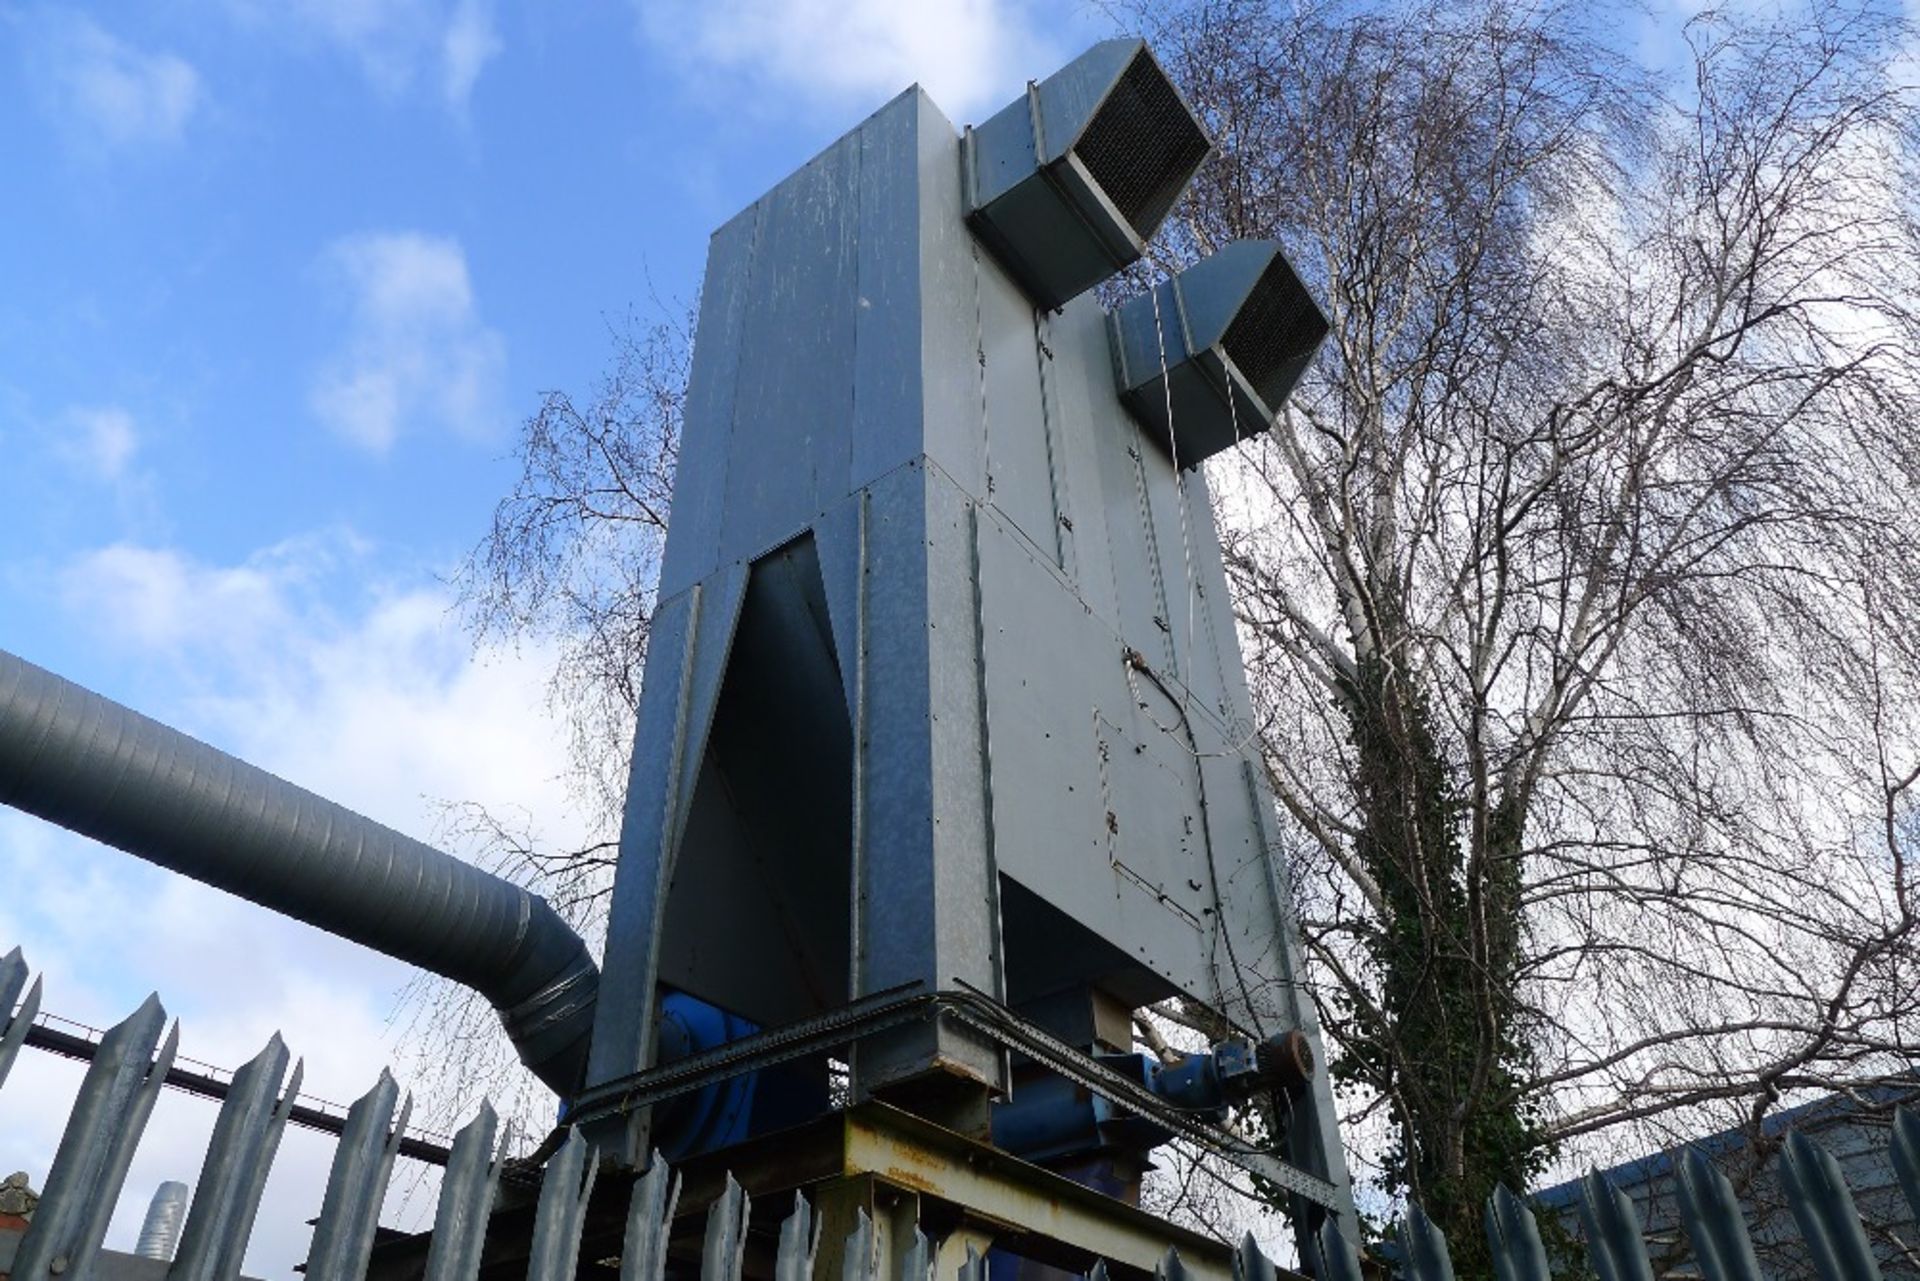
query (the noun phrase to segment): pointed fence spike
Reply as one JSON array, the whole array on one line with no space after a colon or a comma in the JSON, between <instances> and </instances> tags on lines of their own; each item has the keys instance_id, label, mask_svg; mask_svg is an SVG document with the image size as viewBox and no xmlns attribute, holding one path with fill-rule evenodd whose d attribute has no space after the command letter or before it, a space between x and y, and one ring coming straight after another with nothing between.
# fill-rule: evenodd
<instances>
[{"instance_id":1,"label":"pointed fence spike","mask_svg":"<svg viewBox=\"0 0 1920 1281\"><path fill-rule=\"evenodd\" d=\"M645 1175L636 1183L630 1198L620 1270L620 1281L663 1281L668 1239L680 1189L679 1178L668 1166L660 1152L655 1149Z\"/></svg>"},{"instance_id":2,"label":"pointed fence spike","mask_svg":"<svg viewBox=\"0 0 1920 1281\"><path fill-rule=\"evenodd\" d=\"M1176 1247L1170 1245L1155 1268L1156 1281L1187 1281L1188 1273Z\"/></svg>"},{"instance_id":3,"label":"pointed fence spike","mask_svg":"<svg viewBox=\"0 0 1920 1281\"><path fill-rule=\"evenodd\" d=\"M980 1254L972 1242L967 1242L965 1258L957 1271L959 1281L988 1281L988 1268L986 1258ZM1097 1260L1088 1275L1088 1281L1108 1281L1104 1260Z\"/></svg>"},{"instance_id":4,"label":"pointed fence spike","mask_svg":"<svg viewBox=\"0 0 1920 1281\"><path fill-rule=\"evenodd\" d=\"M392 1162L388 1152L391 1124L400 1091L391 1074L383 1068L374 1086L349 1107L330 1171L319 1220L315 1227L307 1263L306 1281L363 1281Z\"/></svg>"},{"instance_id":5,"label":"pointed fence spike","mask_svg":"<svg viewBox=\"0 0 1920 1281\"><path fill-rule=\"evenodd\" d=\"M0 1033L11 1032L10 1021L30 973L21 948L16 945L0 959Z\"/></svg>"},{"instance_id":6,"label":"pointed fence spike","mask_svg":"<svg viewBox=\"0 0 1920 1281\"><path fill-rule=\"evenodd\" d=\"M1909 1206L1916 1219L1920 1219L1920 1115L1905 1107L1896 1108L1892 1129L1891 1156L1897 1179Z\"/></svg>"},{"instance_id":7,"label":"pointed fence spike","mask_svg":"<svg viewBox=\"0 0 1920 1281\"><path fill-rule=\"evenodd\" d=\"M36 1215L20 1241L10 1274L17 1281L88 1280L129 1167L178 1044L178 1026L172 1027L157 1056L154 1050L168 1019L156 993L148 997L135 1012L105 1033L88 1068L44 1186Z\"/></svg>"},{"instance_id":8,"label":"pointed fence spike","mask_svg":"<svg viewBox=\"0 0 1920 1281\"><path fill-rule=\"evenodd\" d=\"M903 1254L898 1281L931 1281L933 1260L931 1244L923 1231L916 1224L911 1243Z\"/></svg>"},{"instance_id":9,"label":"pointed fence spike","mask_svg":"<svg viewBox=\"0 0 1920 1281\"><path fill-rule=\"evenodd\" d=\"M1829 1152L1799 1131L1790 1131L1782 1150L1781 1180L1808 1251L1823 1281L1880 1281L1881 1275L1840 1167Z\"/></svg>"},{"instance_id":10,"label":"pointed fence spike","mask_svg":"<svg viewBox=\"0 0 1920 1281\"><path fill-rule=\"evenodd\" d=\"M498 1178L499 1121L490 1101L483 1100L476 1115L455 1134L442 1180L423 1281L474 1281L480 1268L487 1227Z\"/></svg>"},{"instance_id":11,"label":"pointed fence spike","mask_svg":"<svg viewBox=\"0 0 1920 1281\"><path fill-rule=\"evenodd\" d=\"M23 1003L15 1010L15 1000L18 990L17 979L9 991L4 980L0 980L0 1013L12 1015L0 1035L0 1087L4 1084L27 1034L39 1012L42 998L43 977L35 976ZM19 960L18 976L24 979L25 965L17 946L8 957L9 962Z\"/></svg>"},{"instance_id":12,"label":"pointed fence spike","mask_svg":"<svg viewBox=\"0 0 1920 1281\"><path fill-rule=\"evenodd\" d=\"M1764 1281L1732 1183L1696 1148L1688 1148L1677 1164L1677 1189L1682 1218L1697 1263L1706 1281Z\"/></svg>"},{"instance_id":13,"label":"pointed fence spike","mask_svg":"<svg viewBox=\"0 0 1920 1281\"><path fill-rule=\"evenodd\" d=\"M740 1281L746 1230L750 1215L750 1198L729 1172L722 1193L709 1209L702 1255L701 1281Z\"/></svg>"},{"instance_id":14,"label":"pointed fence spike","mask_svg":"<svg viewBox=\"0 0 1920 1281\"><path fill-rule=\"evenodd\" d=\"M1364 1281L1357 1246L1341 1229L1339 1220L1334 1214L1326 1214L1313 1236L1302 1239L1303 1249L1311 1249L1316 1261L1315 1275L1318 1281Z\"/></svg>"},{"instance_id":15,"label":"pointed fence spike","mask_svg":"<svg viewBox=\"0 0 1920 1281\"><path fill-rule=\"evenodd\" d=\"M1407 1281L1454 1281L1454 1274L1448 1246L1444 1234L1431 1220L1418 1203L1410 1201L1399 1230Z\"/></svg>"},{"instance_id":16,"label":"pointed fence spike","mask_svg":"<svg viewBox=\"0 0 1920 1281\"><path fill-rule=\"evenodd\" d=\"M796 1191L793 1210L781 1224L775 1263L775 1281L811 1281L819 1235L814 1223L810 1205L802 1194Z\"/></svg>"},{"instance_id":17,"label":"pointed fence spike","mask_svg":"<svg viewBox=\"0 0 1920 1281\"><path fill-rule=\"evenodd\" d=\"M1631 1200L1595 1168L1583 1178L1580 1212L1586 1233L1589 1258L1600 1281L1655 1281L1637 1214Z\"/></svg>"},{"instance_id":18,"label":"pointed fence spike","mask_svg":"<svg viewBox=\"0 0 1920 1281\"><path fill-rule=\"evenodd\" d=\"M276 1152L286 1115L278 1096L290 1056L277 1031L257 1055L235 1072L215 1122L176 1254L168 1273L168 1281L230 1281L238 1276L258 1205L258 1199Z\"/></svg>"},{"instance_id":19,"label":"pointed fence spike","mask_svg":"<svg viewBox=\"0 0 1920 1281\"><path fill-rule=\"evenodd\" d=\"M1497 1281L1550 1281L1548 1261L1535 1217L1522 1201L1503 1184L1497 1184L1484 1212L1485 1228Z\"/></svg>"},{"instance_id":20,"label":"pointed fence spike","mask_svg":"<svg viewBox=\"0 0 1920 1281\"><path fill-rule=\"evenodd\" d=\"M401 1099L398 1116L393 1125L387 1142L383 1148L383 1157L390 1162L397 1153L411 1116L413 1101L410 1092Z\"/></svg>"},{"instance_id":21,"label":"pointed fence spike","mask_svg":"<svg viewBox=\"0 0 1920 1281\"><path fill-rule=\"evenodd\" d=\"M1277 1270L1260 1249L1251 1232L1246 1232L1235 1251L1232 1264L1235 1281L1277 1281Z\"/></svg>"},{"instance_id":22,"label":"pointed fence spike","mask_svg":"<svg viewBox=\"0 0 1920 1281\"><path fill-rule=\"evenodd\" d=\"M540 1189L527 1281L572 1281L577 1267L584 1216L599 1167L594 1149L577 1127L570 1127L566 1142L547 1164Z\"/></svg>"},{"instance_id":23,"label":"pointed fence spike","mask_svg":"<svg viewBox=\"0 0 1920 1281\"><path fill-rule=\"evenodd\" d=\"M864 1209L858 1209L856 1213L855 1227L847 1234L843 1255L841 1281L878 1281L876 1262L876 1240L872 1221Z\"/></svg>"}]
</instances>

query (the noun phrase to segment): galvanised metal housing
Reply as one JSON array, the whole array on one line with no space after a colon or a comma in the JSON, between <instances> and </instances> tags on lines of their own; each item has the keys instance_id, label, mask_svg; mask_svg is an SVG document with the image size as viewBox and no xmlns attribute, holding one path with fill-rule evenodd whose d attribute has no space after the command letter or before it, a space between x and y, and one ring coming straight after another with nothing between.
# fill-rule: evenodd
<instances>
[{"instance_id":1,"label":"galvanised metal housing","mask_svg":"<svg viewBox=\"0 0 1920 1281\"><path fill-rule=\"evenodd\" d=\"M1206 134L1142 40L1118 39L1101 43L1040 83L981 125L966 132L961 151L967 216L976 234L1038 306L1056 308L1136 261L1210 150Z\"/></svg>"},{"instance_id":2,"label":"galvanised metal housing","mask_svg":"<svg viewBox=\"0 0 1920 1281\"><path fill-rule=\"evenodd\" d=\"M1287 915L1287 896L1204 476L1180 472L1118 400L1105 313L1091 297L1047 310L969 233L959 134L922 91L904 93L717 231L710 248L669 533L640 706L587 1093L652 1065L659 992L678 988L775 1030L892 990L977 990L1022 1013L1064 994L1100 994L1125 1009L1184 993L1254 1038L1313 1025ZM856 1096L941 1077L1006 1088L1004 1052L962 1020L935 1019L857 1037L851 1052ZM1325 1080L1289 1138L1289 1159L1345 1191ZM620 1150L638 1156L645 1123L636 1112Z\"/></svg>"}]
</instances>

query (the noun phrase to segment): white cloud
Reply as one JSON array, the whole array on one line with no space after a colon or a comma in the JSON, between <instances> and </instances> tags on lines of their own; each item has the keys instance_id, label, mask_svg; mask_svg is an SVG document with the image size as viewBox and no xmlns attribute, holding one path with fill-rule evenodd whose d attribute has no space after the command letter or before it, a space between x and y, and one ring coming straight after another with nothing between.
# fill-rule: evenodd
<instances>
[{"instance_id":1,"label":"white cloud","mask_svg":"<svg viewBox=\"0 0 1920 1281\"><path fill-rule=\"evenodd\" d=\"M138 448L139 436L133 417L126 409L115 406L75 407L67 409L56 425L59 452L80 471L94 481L107 484L116 484L126 479L129 466Z\"/></svg>"},{"instance_id":2,"label":"white cloud","mask_svg":"<svg viewBox=\"0 0 1920 1281\"><path fill-rule=\"evenodd\" d=\"M448 107L457 112L465 109L475 83L485 66L502 48L490 8L478 0L459 0L442 37L442 92Z\"/></svg>"},{"instance_id":3,"label":"white cloud","mask_svg":"<svg viewBox=\"0 0 1920 1281\"><path fill-rule=\"evenodd\" d=\"M82 14L66 13L49 16L43 28L39 63L46 107L64 124L91 139L114 147L178 143L202 96L200 77L192 65L172 53L142 51L115 37Z\"/></svg>"},{"instance_id":4,"label":"white cloud","mask_svg":"<svg viewBox=\"0 0 1920 1281\"><path fill-rule=\"evenodd\" d=\"M462 247L454 239L402 232L362 234L335 242L322 257L323 271L348 299L349 331L342 349L324 364L315 382L309 402L320 419L349 440L375 453L388 450L405 427L430 422L470 438L484 438L493 426L505 356L503 338L480 320Z\"/></svg>"},{"instance_id":5,"label":"white cloud","mask_svg":"<svg viewBox=\"0 0 1920 1281\"><path fill-rule=\"evenodd\" d=\"M958 118L976 118L1012 99L1028 78L1052 70L1063 58L1039 36L1022 0L723 0L640 0L642 30L663 52L703 70L756 82L785 96L807 97L831 106L874 104L917 82L948 112Z\"/></svg>"},{"instance_id":6,"label":"white cloud","mask_svg":"<svg viewBox=\"0 0 1920 1281\"><path fill-rule=\"evenodd\" d=\"M274 772L415 835L429 836L437 799L476 799L522 807L553 824L568 812L564 738L545 710L545 683L554 655L548 647L488 648L476 654L458 624L451 597L439 583L383 584L373 572L374 549L348 532L332 532L277 544L233 565L206 564L174 549L118 544L98 549L74 561L65 577L65 609L127 657L161 664L184 727Z\"/></svg>"},{"instance_id":7,"label":"white cloud","mask_svg":"<svg viewBox=\"0 0 1920 1281\"><path fill-rule=\"evenodd\" d=\"M494 25L491 0L242 0L229 0L229 8L244 20L295 42L317 43L349 58L376 89L391 96L406 92L420 80L436 78L449 109L463 114L476 80L486 64L502 47Z\"/></svg>"}]
</instances>

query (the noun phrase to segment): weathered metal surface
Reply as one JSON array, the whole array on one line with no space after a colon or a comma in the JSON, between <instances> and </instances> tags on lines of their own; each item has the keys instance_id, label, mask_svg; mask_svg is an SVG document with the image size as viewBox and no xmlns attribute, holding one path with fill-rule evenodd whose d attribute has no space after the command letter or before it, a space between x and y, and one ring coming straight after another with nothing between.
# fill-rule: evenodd
<instances>
[{"instance_id":1,"label":"weathered metal surface","mask_svg":"<svg viewBox=\"0 0 1920 1281\"><path fill-rule=\"evenodd\" d=\"M187 1185L170 1180L162 1182L151 1200L133 1251L136 1256L163 1262L171 1262L179 1242L180 1230L186 1213L189 1191Z\"/></svg>"},{"instance_id":2,"label":"weathered metal surface","mask_svg":"<svg viewBox=\"0 0 1920 1281\"><path fill-rule=\"evenodd\" d=\"M820 1232L814 1221L811 1206L803 1195L795 1192L793 1209L781 1225L777 1246L774 1281L811 1281L820 1242Z\"/></svg>"},{"instance_id":3,"label":"weathered metal surface","mask_svg":"<svg viewBox=\"0 0 1920 1281\"><path fill-rule=\"evenodd\" d=\"M867 1106L844 1113L843 1169L847 1175L871 1174L894 1185L953 1204L984 1219L1144 1273L1155 1269L1171 1245L1178 1248L1194 1281L1229 1281L1233 1272L1232 1250L1205 1237L1177 1228L1152 1215L894 1109Z\"/></svg>"},{"instance_id":4,"label":"weathered metal surface","mask_svg":"<svg viewBox=\"0 0 1920 1281\"><path fill-rule=\"evenodd\" d=\"M700 1270L701 1281L740 1281L751 1198L729 1173L722 1195L709 1207Z\"/></svg>"},{"instance_id":5,"label":"weathered metal surface","mask_svg":"<svg viewBox=\"0 0 1920 1281\"><path fill-rule=\"evenodd\" d=\"M1733 1188L1727 1178L1694 1149L1689 1149L1679 1166L1678 1192L1683 1218L1695 1257L1707 1281L1763 1281L1761 1272Z\"/></svg>"},{"instance_id":6,"label":"weathered metal surface","mask_svg":"<svg viewBox=\"0 0 1920 1281\"><path fill-rule=\"evenodd\" d=\"M487 1227L506 1147L506 1136L499 1134L499 1119L490 1103L483 1100L475 1117L456 1133L443 1176L435 1216L433 1238L425 1264L424 1281L473 1281L479 1272Z\"/></svg>"},{"instance_id":7,"label":"weathered metal surface","mask_svg":"<svg viewBox=\"0 0 1920 1281\"><path fill-rule=\"evenodd\" d=\"M384 1069L375 1084L349 1108L348 1119L335 1154L307 1263L307 1281L360 1281L365 1274L396 1149L411 1108L410 1096L394 1120L400 1087Z\"/></svg>"},{"instance_id":8,"label":"weathered metal surface","mask_svg":"<svg viewBox=\"0 0 1920 1281\"><path fill-rule=\"evenodd\" d=\"M17 1281L89 1281L127 1172L178 1044L178 1026L167 1029L167 1016L157 996L150 996L131 1016L108 1031L86 1073L42 1191L40 1203L17 1252L11 1271Z\"/></svg>"},{"instance_id":9,"label":"weathered metal surface","mask_svg":"<svg viewBox=\"0 0 1920 1281\"><path fill-rule=\"evenodd\" d=\"M1548 1281L1549 1273L1546 1254L1534 1215L1505 1185L1498 1185L1485 1210L1484 1220L1497 1281Z\"/></svg>"},{"instance_id":10,"label":"weathered metal surface","mask_svg":"<svg viewBox=\"0 0 1920 1281\"><path fill-rule=\"evenodd\" d=\"M1880 1270L1857 1213L1845 1180L1833 1156L1799 1132L1788 1135L1781 1157L1783 1182L1789 1191L1791 1207L1813 1261L1823 1281L1880 1281Z\"/></svg>"},{"instance_id":11,"label":"weathered metal surface","mask_svg":"<svg viewBox=\"0 0 1920 1281\"><path fill-rule=\"evenodd\" d=\"M596 1151L576 1127L547 1165L542 1180L530 1254L528 1281L573 1281L579 1253L584 1215L599 1168Z\"/></svg>"},{"instance_id":12,"label":"weathered metal surface","mask_svg":"<svg viewBox=\"0 0 1920 1281\"><path fill-rule=\"evenodd\" d=\"M798 1196L781 1227L773 1267L777 1280L931 1281L936 1251L919 1221L921 1205L938 1205L942 1232L957 1252L1000 1234L1033 1248L1046 1241L1086 1262L1109 1256L1131 1276L1150 1274L1173 1245L1195 1280L1231 1277L1234 1255L1223 1246L891 1107L870 1102L812 1127L831 1142L821 1161L807 1159L808 1133L783 1135L769 1156L816 1199L835 1186L868 1188L832 1244L831 1267L820 1256L822 1222L808 1198ZM39 1243L17 1252L4 1240L15 1276L66 1277L83 1274L87 1242L95 1251L154 1093L165 1080L178 1030L153 1054L166 1017L156 998L108 1035L94 1058L35 1225ZM300 1083L300 1070L277 1035L227 1085L171 1274L172 1281L231 1281L238 1276L264 1184ZM385 1072L348 1111L314 1230L306 1271L318 1281L359 1281L366 1273L378 1216L407 1119L398 1084ZM504 1149L497 1117L485 1103L452 1142L430 1242L409 1273L434 1281L472 1281L478 1275ZM578 1264L595 1174L592 1148L576 1130L547 1163L533 1220L518 1212L526 1271L536 1281L570 1281ZM596 1258L618 1249L622 1281L661 1281L680 1200L679 1176L656 1156L618 1211L623 1237L586 1246ZM706 1270L711 1281L738 1281L746 1249L750 1198L729 1173L707 1197ZM1274 1281L1275 1271L1248 1255L1251 1281ZM883 1189L876 1215L872 1189Z\"/></svg>"},{"instance_id":13,"label":"weathered metal surface","mask_svg":"<svg viewBox=\"0 0 1920 1281\"><path fill-rule=\"evenodd\" d=\"M42 995L41 979L35 978L23 1002L20 994L30 974L20 948L16 946L0 959L0 1015L8 1016L0 1025L0 1086L4 1084L37 1014Z\"/></svg>"},{"instance_id":14,"label":"weathered metal surface","mask_svg":"<svg viewBox=\"0 0 1920 1281\"><path fill-rule=\"evenodd\" d=\"M854 1226L847 1236L841 1254L841 1268L838 1281L879 1281L877 1242L872 1219L864 1209L856 1210Z\"/></svg>"},{"instance_id":15,"label":"weathered metal surface","mask_svg":"<svg viewBox=\"0 0 1920 1281\"><path fill-rule=\"evenodd\" d=\"M916 1226L901 1256L893 1281L932 1281L936 1250L927 1235Z\"/></svg>"},{"instance_id":16,"label":"weathered metal surface","mask_svg":"<svg viewBox=\"0 0 1920 1281\"><path fill-rule=\"evenodd\" d=\"M1445 1236L1416 1203L1411 1203L1397 1231L1407 1281L1454 1281L1454 1272Z\"/></svg>"},{"instance_id":17,"label":"weathered metal surface","mask_svg":"<svg viewBox=\"0 0 1920 1281\"><path fill-rule=\"evenodd\" d=\"M1188 468L1267 429L1273 416L1311 360L1330 326L1274 242L1242 241L1230 245L1121 306L1112 314L1113 342L1124 403L1179 466Z\"/></svg>"},{"instance_id":18,"label":"weathered metal surface","mask_svg":"<svg viewBox=\"0 0 1920 1281\"><path fill-rule=\"evenodd\" d=\"M536 1281L571 1281L581 1260L619 1252L620 1281L663 1281L676 1219L707 1210L702 1281L742 1281L752 1208L747 1188L716 1161L742 1161L754 1185L795 1197L762 1268L779 1281L936 1281L936 1255L962 1280L984 1278L987 1243L1104 1281L1108 1274L1179 1281L1276 1281L1285 1276L1248 1237L1234 1250L892 1107L870 1102L789 1134L755 1142L706 1163L707 1188L682 1207L679 1175L656 1156L614 1213L614 1236L583 1237L595 1176L591 1146L573 1132L546 1165L536 1214L511 1216L524 1244L503 1254ZM29 1232L0 1232L0 1272L50 1281L234 1281L299 1076L278 1036L232 1076L173 1265L100 1251L102 1234L178 1039L156 997L106 1035L94 1056ZM385 1073L349 1113L314 1233L307 1274L330 1281L360 1281L406 1116L396 1083ZM1818 1143L1794 1131L1780 1160L1802 1246L1796 1261L1829 1281L1872 1281L1880 1275L1841 1166ZM503 1150L492 1108L484 1104L454 1140L424 1268L406 1273L437 1281L474 1281ZM1757 1267L1732 1186L1697 1150L1679 1158L1688 1257L1705 1281L1744 1281L1772 1274ZM1596 1174L1584 1180L1588 1262L1601 1281L1651 1277L1640 1214L1628 1196ZM1502 1187L1484 1216L1497 1281L1538 1281L1548 1275L1540 1237L1527 1206ZM1415 1205L1398 1231L1406 1281L1451 1277L1445 1239ZM1306 1250L1308 1269L1321 1281L1361 1281L1358 1259L1332 1216L1322 1218ZM1888 1153L1899 1179L1911 1175L1920 1115L1896 1111ZM830 1250L820 1248L827 1221L837 1223ZM922 1226L938 1222L939 1249Z\"/></svg>"},{"instance_id":19,"label":"weathered metal surface","mask_svg":"<svg viewBox=\"0 0 1920 1281\"><path fill-rule=\"evenodd\" d=\"M646 1173L635 1185L630 1197L621 1254L620 1281L661 1281L665 1274L669 1230L679 1198L680 1177L668 1168L664 1160L655 1151ZM776 1281L806 1281L782 1275Z\"/></svg>"},{"instance_id":20,"label":"weathered metal surface","mask_svg":"<svg viewBox=\"0 0 1920 1281\"><path fill-rule=\"evenodd\" d=\"M1591 1171L1583 1180L1581 1216L1586 1229L1589 1254L1599 1281L1654 1281L1641 1227L1632 1202L1597 1171Z\"/></svg>"},{"instance_id":21,"label":"weathered metal surface","mask_svg":"<svg viewBox=\"0 0 1920 1281\"><path fill-rule=\"evenodd\" d=\"M276 1032L258 1055L234 1073L215 1124L169 1277L171 1281L231 1281L238 1277L264 1187L302 1078L303 1065L295 1064L283 1095L281 1089L291 1055Z\"/></svg>"}]
</instances>

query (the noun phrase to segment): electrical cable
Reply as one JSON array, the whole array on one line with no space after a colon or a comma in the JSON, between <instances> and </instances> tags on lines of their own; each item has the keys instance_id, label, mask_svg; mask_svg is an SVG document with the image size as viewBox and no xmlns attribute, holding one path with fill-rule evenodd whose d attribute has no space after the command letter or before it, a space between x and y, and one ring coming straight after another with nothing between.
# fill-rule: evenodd
<instances>
[{"instance_id":1,"label":"electrical cable","mask_svg":"<svg viewBox=\"0 0 1920 1281\"><path fill-rule=\"evenodd\" d=\"M1180 520L1188 627L1185 652L1188 672L1184 677L1175 669L1181 689L1177 697L1137 651L1129 649L1125 657L1128 685L1136 705L1156 727L1172 738L1173 729L1160 723L1140 698L1132 671L1141 669L1175 706L1186 741L1183 745L1194 758L1201 831L1214 917L1213 938L1226 946L1228 964L1256 1032L1263 1040L1267 1034L1227 925L1208 813L1204 761L1192 724L1189 706L1195 630L1196 600L1186 483L1180 464L1159 289L1157 285L1150 290L1167 423L1167 435L1174 476ZM1234 398L1229 378L1228 397L1231 414ZM1218 963L1210 958L1217 982ZM1233 436L1238 441L1237 416ZM1244 741L1232 754L1244 750Z\"/></svg>"}]
</instances>

